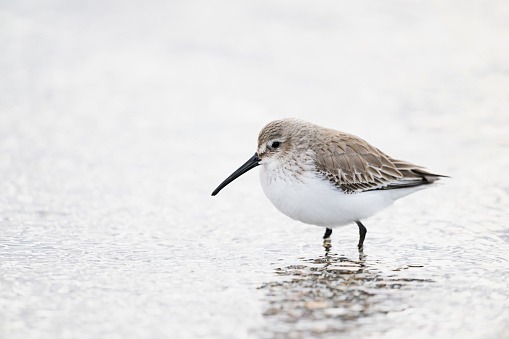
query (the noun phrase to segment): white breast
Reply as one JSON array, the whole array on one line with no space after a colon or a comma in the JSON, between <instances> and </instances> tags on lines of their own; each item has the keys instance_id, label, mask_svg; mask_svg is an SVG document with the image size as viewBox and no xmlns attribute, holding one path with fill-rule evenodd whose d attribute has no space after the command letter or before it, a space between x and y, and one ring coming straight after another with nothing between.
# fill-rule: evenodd
<instances>
[{"instance_id":1,"label":"white breast","mask_svg":"<svg viewBox=\"0 0 509 339\"><path fill-rule=\"evenodd\" d=\"M389 205L395 200L405 195L412 193L416 189L379 190L353 194L346 194L334 186L328 181L319 177L312 167L305 168L288 165L282 166L276 162L262 163L260 170L260 179L264 193L279 211L293 219L309 224L331 227L343 226L370 216Z\"/></svg>"}]
</instances>

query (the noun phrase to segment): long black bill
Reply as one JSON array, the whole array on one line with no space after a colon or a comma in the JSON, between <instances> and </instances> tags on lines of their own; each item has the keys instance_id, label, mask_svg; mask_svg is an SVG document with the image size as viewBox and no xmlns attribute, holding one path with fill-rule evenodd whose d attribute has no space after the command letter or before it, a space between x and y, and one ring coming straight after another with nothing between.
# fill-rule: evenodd
<instances>
[{"instance_id":1,"label":"long black bill","mask_svg":"<svg viewBox=\"0 0 509 339\"><path fill-rule=\"evenodd\" d=\"M226 186L231 182L243 174L256 167L260 165L260 158L259 158L257 153L255 153L253 157L252 157L245 163L227 178L212 192L212 196L214 196Z\"/></svg>"}]
</instances>

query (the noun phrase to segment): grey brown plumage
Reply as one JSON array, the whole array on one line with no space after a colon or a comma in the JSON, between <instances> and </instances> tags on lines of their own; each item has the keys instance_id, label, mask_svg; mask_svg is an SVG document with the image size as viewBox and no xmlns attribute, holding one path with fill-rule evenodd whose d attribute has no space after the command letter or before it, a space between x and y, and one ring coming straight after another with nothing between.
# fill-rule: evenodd
<instances>
[{"instance_id":1,"label":"grey brown plumage","mask_svg":"<svg viewBox=\"0 0 509 339\"><path fill-rule=\"evenodd\" d=\"M300 140L290 144L295 145L308 145L313 152L316 169L322 176L345 193L358 193L373 190L402 188L422 185L431 183L444 176L435 174L425 171L423 167L392 158L362 139L354 135L326 128L295 119L283 119L267 125L259 136L260 144L267 140L277 139L283 128L292 128L294 137ZM301 124L306 127L298 129Z\"/></svg>"}]
</instances>

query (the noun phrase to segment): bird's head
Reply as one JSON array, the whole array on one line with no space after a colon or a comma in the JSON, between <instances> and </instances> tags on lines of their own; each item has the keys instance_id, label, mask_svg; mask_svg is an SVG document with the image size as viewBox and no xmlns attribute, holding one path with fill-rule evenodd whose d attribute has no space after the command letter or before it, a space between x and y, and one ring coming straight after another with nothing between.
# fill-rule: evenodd
<instances>
[{"instance_id":1,"label":"bird's head","mask_svg":"<svg viewBox=\"0 0 509 339\"><path fill-rule=\"evenodd\" d=\"M214 197L223 188L238 177L250 170L260 165L271 166L279 164L289 157L290 157L292 152L298 152L296 145L302 145L301 141L307 135L300 126L306 123L304 121L289 118L270 122L260 132L258 138L258 145L257 152L250 159L227 178L216 188L212 194Z\"/></svg>"}]
</instances>

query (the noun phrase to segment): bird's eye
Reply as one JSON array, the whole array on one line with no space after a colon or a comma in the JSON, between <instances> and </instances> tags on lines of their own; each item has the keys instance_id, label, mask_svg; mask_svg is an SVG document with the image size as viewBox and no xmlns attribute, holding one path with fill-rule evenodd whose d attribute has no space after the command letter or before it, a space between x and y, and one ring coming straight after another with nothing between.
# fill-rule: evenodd
<instances>
[{"instance_id":1,"label":"bird's eye","mask_svg":"<svg viewBox=\"0 0 509 339\"><path fill-rule=\"evenodd\" d=\"M273 148L278 148L280 146L280 142L276 141L272 143L271 146Z\"/></svg>"}]
</instances>

